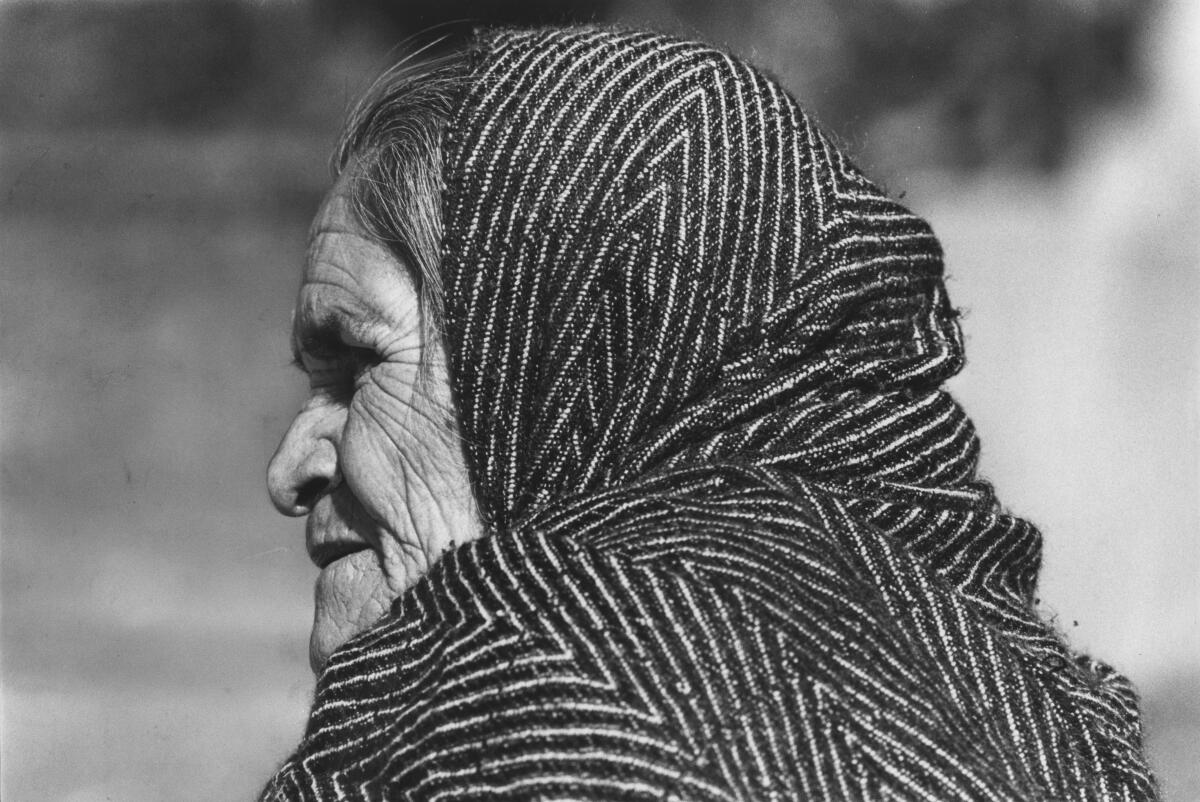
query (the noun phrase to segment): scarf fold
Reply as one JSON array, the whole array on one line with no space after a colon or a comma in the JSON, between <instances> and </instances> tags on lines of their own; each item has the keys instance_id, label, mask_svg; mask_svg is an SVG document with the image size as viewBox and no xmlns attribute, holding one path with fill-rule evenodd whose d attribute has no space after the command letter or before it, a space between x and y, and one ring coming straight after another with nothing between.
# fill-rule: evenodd
<instances>
[{"instance_id":1,"label":"scarf fold","mask_svg":"<svg viewBox=\"0 0 1200 802\"><path fill-rule=\"evenodd\" d=\"M928 225L869 183L775 83L726 53L657 35L586 28L494 32L476 42L470 82L446 141L443 240L447 345L472 477L490 535L448 554L377 626L338 651L322 675L305 741L264 792L264 799L402 798L791 799L806 798L1151 799L1157 792L1142 753L1136 694L1113 669L1071 651L1034 609L1041 536L1031 524L1004 512L976 469L979 444L968 417L940 385L963 365L962 335L944 289L942 252Z\"/></svg>"}]
</instances>

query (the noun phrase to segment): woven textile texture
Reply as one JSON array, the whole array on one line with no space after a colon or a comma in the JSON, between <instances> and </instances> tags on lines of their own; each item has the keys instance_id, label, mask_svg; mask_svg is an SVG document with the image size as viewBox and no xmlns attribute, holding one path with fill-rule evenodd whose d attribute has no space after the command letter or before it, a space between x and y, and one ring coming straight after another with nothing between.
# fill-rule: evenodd
<instances>
[{"instance_id":1,"label":"woven textile texture","mask_svg":"<svg viewBox=\"0 0 1200 802\"><path fill-rule=\"evenodd\" d=\"M264 799L989 799L1152 799L1157 791L1143 757L1136 695L1128 681L1100 662L1073 652L1034 609L1041 536L1030 524L1003 511L988 485L975 476L978 443L968 418L940 385L962 366L962 339L943 287L941 251L927 224L870 184L775 83L723 52L650 34L571 29L493 32L476 42L469 83L446 141L443 256L447 337L463 435L489 535L451 552L375 627L337 652L321 676L305 740L264 791Z\"/></svg>"}]
</instances>

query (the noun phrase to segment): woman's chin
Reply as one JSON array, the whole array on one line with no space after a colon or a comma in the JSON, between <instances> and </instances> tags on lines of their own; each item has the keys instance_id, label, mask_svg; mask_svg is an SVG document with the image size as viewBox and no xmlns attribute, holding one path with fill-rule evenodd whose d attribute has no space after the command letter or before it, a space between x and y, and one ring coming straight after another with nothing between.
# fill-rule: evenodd
<instances>
[{"instance_id":1,"label":"woman's chin","mask_svg":"<svg viewBox=\"0 0 1200 802\"><path fill-rule=\"evenodd\" d=\"M309 645L309 662L310 668L314 675L319 675L332 652L336 649L336 645L331 645L325 641L318 625L314 622Z\"/></svg>"},{"instance_id":2,"label":"woman's chin","mask_svg":"<svg viewBox=\"0 0 1200 802\"><path fill-rule=\"evenodd\" d=\"M321 572L316 582L314 596L314 618L309 647L309 662L314 673L319 673L333 653L351 638L375 624L388 608L389 596L377 555L372 549L366 549L346 556L326 566Z\"/></svg>"}]
</instances>

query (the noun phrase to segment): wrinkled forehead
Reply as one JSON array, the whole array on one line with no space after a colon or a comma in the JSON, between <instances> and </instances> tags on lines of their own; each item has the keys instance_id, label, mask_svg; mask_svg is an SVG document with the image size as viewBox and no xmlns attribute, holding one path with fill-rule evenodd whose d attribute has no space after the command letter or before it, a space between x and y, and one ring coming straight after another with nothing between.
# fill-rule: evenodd
<instances>
[{"instance_id":1,"label":"wrinkled forehead","mask_svg":"<svg viewBox=\"0 0 1200 802\"><path fill-rule=\"evenodd\" d=\"M323 235L331 232L364 233L353 210L351 190L351 177L348 171L343 171L331 188L326 192L310 225L308 235L308 254L310 258Z\"/></svg>"},{"instance_id":2,"label":"wrinkled forehead","mask_svg":"<svg viewBox=\"0 0 1200 802\"><path fill-rule=\"evenodd\" d=\"M400 313L398 301L416 296L415 284L408 268L393 251L366 231L355 214L350 192L350 176L344 172L327 194L317 212L311 225L301 281L293 316L293 329L298 335L306 328L334 327L352 333L359 329L366 330L393 319Z\"/></svg>"}]
</instances>

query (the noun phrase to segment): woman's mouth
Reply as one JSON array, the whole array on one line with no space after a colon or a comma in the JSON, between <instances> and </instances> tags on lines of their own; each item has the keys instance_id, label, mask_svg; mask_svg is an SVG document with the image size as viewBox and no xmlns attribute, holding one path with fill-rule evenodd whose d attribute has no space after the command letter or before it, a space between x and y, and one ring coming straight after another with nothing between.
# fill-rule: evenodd
<instances>
[{"instance_id":1,"label":"woman's mouth","mask_svg":"<svg viewBox=\"0 0 1200 802\"><path fill-rule=\"evenodd\" d=\"M369 544L355 541L335 541L316 544L309 551L311 561L320 569L324 569L331 564L350 555L370 548Z\"/></svg>"}]
</instances>

